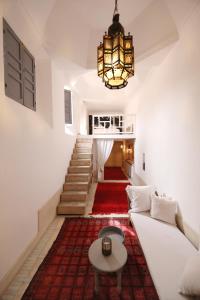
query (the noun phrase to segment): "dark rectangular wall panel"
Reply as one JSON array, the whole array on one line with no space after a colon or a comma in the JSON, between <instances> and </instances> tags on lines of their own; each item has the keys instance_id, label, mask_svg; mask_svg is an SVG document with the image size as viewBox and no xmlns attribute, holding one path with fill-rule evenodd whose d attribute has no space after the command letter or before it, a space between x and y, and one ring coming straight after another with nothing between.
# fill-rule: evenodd
<instances>
[{"instance_id":1,"label":"dark rectangular wall panel","mask_svg":"<svg viewBox=\"0 0 200 300\"><path fill-rule=\"evenodd\" d=\"M4 19L3 24L4 47L4 64L5 86L5 93L6 95L14 100L23 104L23 89L22 84L23 86L22 79L22 55L21 50L20 41L18 38L9 26Z\"/></svg>"},{"instance_id":2,"label":"dark rectangular wall panel","mask_svg":"<svg viewBox=\"0 0 200 300\"><path fill-rule=\"evenodd\" d=\"M92 135L93 134L92 125L92 115L89 115L88 119L89 123L89 135ZM96 125L96 124L95 123L95 125Z\"/></svg>"},{"instance_id":3,"label":"dark rectangular wall panel","mask_svg":"<svg viewBox=\"0 0 200 300\"><path fill-rule=\"evenodd\" d=\"M65 90L64 91L64 98L65 102L64 100L65 106L65 124L72 124L72 112L71 97L71 91Z\"/></svg>"},{"instance_id":4,"label":"dark rectangular wall panel","mask_svg":"<svg viewBox=\"0 0 200 300\"><path fill-rule=\"evenodd\" d=\"M35 87L35 63L34 58L26 48L5 20L3 20L4 50L4 63L5 85L5 95L33 110L36 110Z\"/></svg>"}]
</instances>

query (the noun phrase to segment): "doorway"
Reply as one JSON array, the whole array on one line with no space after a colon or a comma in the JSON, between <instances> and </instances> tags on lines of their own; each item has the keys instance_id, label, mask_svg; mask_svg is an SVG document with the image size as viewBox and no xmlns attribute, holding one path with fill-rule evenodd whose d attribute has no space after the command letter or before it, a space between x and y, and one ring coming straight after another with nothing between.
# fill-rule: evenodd
<instances>
[{"instance_id":1,"label":"doorway","mask_svg":"<svg viewBox=\"0 0 200 300\"><path fill-rule=\"evenodd\" d=\"M133 140L116 140L118 141L114 141L113 145L112 150L108 159L105 164L104 169L104 180L127 180L130 175L131 175L129 169L130 167L133 163L134 157L134 153L133 148L134 150Z\"/></svg>"}]
</instances>

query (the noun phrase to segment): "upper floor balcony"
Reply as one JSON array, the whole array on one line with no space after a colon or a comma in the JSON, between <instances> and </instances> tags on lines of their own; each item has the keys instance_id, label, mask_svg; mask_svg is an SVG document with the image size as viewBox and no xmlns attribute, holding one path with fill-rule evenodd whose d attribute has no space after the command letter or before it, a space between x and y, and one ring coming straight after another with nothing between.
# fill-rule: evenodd
<instances>
[{"instance_id":1,"label":"upper floor balcony","mask_svg":"<svg viewBox=\"0 0 200 300\"><path fill-rule=\"evenodd\" d=\"M133 139L135 136L135 126L136 116L134 115L129 115L113 113L114 114L97 114L89 115L89 135L91 135L95 138L103 138L124 139L124 138Z\"/></svg>"}]
</instances>

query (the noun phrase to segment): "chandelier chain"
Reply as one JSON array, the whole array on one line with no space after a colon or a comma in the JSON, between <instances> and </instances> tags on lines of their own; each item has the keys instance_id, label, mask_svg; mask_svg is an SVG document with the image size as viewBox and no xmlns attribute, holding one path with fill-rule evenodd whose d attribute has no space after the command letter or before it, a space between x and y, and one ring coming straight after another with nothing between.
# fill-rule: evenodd
<instances>
[{"instance_id":1,"label":"chandelier chain","mask_svg":"<svg viewBox=\"0 0 200 300\"><path fill-rule=\"evenodd\" d=\"M115 4L114 15L118 14L118 0L115 0Z\"/></svg>"}]
</instances>

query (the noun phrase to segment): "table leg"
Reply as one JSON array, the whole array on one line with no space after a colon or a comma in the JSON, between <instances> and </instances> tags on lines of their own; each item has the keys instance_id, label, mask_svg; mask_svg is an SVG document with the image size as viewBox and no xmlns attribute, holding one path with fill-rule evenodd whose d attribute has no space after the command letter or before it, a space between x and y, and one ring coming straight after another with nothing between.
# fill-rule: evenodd
<instances>
[{"instance_id":1,"label":"table leg","mask_svg":"<svg viewBox=\"0 0 200 300\"><path fill-rule=\"evenodd\" d=\"M99 277L98 272L99 271L95 270L95 291L98 295L99 287Z\"/></svg>"},{"instance_id":2,"label":"table leg","mask_svg":"<svg viewBox=\"0 0 200 300\"><path fill-rule=\"evenodd\" d=\"M117 287L119 292L121 293L121 270L117 272Z\"/></svg>"}]
</instances>

